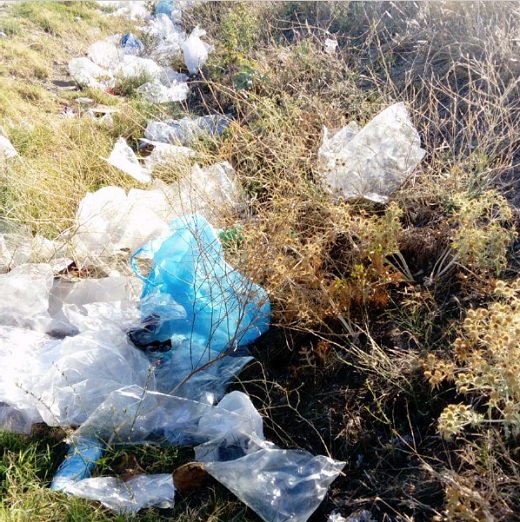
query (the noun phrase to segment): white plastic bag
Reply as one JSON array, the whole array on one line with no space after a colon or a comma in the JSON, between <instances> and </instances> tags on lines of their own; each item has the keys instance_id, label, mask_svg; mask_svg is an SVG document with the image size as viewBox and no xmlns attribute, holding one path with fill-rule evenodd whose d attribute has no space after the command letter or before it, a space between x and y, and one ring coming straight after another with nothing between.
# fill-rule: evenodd
<instances>
[{"instance_id":1,"label":"white plastic bag","mask_svg":"<svg viewBox=\"0 0 520 522\"><path fill-rule=\"evenodd\" d=\"M18 153L8 138L0 134L0 160L3 155L6 158L10 158L17 157Z\"/></svg>"},{"instance_id":2,"label":"white plastic bag","mask_svg":"<svg viewBox=\"0 0 520 522\"><path fill-rule=\"evenodd\" d=\"M412 172L426 153L420 146L420 136L413 126L404 103L398 103L389 107L374 118L362 129L358 131L355 125L349 125L330 138L325 129L324 142L319 152L321 159L324 182L335 196L351 199L363 198L384 204L390 195L397 189Z\"/></svg>"},{"instance_id":3,"label":"white plastic bag","mask_svg":"<svg viewBox=\"0 0 520 522\"><path fill-rule=\"evenodd\" d=\"M124 54L123 54L122 50L112 43L105 40L96 42L89 47L87 51L87 55L93 63L105 69L113 70L117 68L121 61Z\"/></svg>"},{"instance_id":4,"label":"white plastic bag","mask_svg":"<svg viewBox=\"0 0 520 522\"><path fill-rule=\"evenodd\" d=\"M113 75L107 70L97 65L88 58L86 57L81 57L79 58L75 58L70 61L68 66L70 74L80 87L91 87L105 89L114 87L115 83Z\"/></svg>"},{"instance_id":5,"label":"white plastic bag","mask_svg":"<svg viewBox=\"0 0 520 522\"><path fill-rule=\"evenodd\" d=\"M206 62L208 58L209 52L213 50L213 47L207 44L200 39L207 33L197 26L193 30L189 37L184 42L182 45L182 49L185 63L190 73L195 75Z\"/></svg>"},{"instance_id":6,"label":"white plastic bag","mask_svg":"<svg viewBox=\"0 0 520 522\"><path fill-rule=\"evenodd\" d=\"M174 82L168 86L162 84L158 79L155 79L151 82L147 82L140 86L137 90L143 97L147 101L160 104L165 103L177 102L186 100L189 90L187 83L183 82L182 83Z\"/></svg>"}]
</instances>

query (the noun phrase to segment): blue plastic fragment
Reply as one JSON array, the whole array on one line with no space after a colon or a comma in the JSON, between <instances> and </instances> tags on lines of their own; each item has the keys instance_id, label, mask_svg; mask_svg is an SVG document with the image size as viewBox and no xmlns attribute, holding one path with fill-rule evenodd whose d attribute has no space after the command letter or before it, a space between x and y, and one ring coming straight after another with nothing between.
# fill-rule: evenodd
<instances>
[{"instance_id":1,"label":"blue plastic fragment","mask_svg":"<svg viewBox=\"0 0 520 522\"><path fill-rule=\"evenodd\" d=\"M131 261L134 271L145 283L141 298L141 309L144 321L148 320L154 301L161 303L166 295L186 311L185 317L160 319L146 332L148 342L163 342L175 335L184 337L192 342L218 352L223 352L251 343L269 328L270 306L266 291L249 280L225 261L223 249L215 230L201 215L184 215L170 223L171 236L150 242L133 254ZM140 256L150 257L153 261L150 274L146 277L139 272L136 259Z\"/></svg>"},{"instance_id":2,"label":"blue plastic fragment","mask_svg":"<svg viewBox=\"0 0 520 522\"><path fill-rule=\"evenodd\" d=\"M165 14L169 17L171 17L172 12L174 9L174 2L171 0L160 0L156 5L154 12L155 15L160 14Z\"/></svg>"},{"instance_id":3,"label":"blue plastic fragment","mask_svg":"<svg viewBox=\"0 0 520 522\"><path fill-rule=\"evenodd\" d=\"M124 34L120 41L120 45L126 55L127 54L137 55L144 51L144 45L141 40L131 33L126 33L128 34Z\"/></svg>"},{"instance_id":4,"label":"blue plastic fragment","mask_svg":"<svg viewBox=\"0 0 520 522\"><path fill-rule=\"evenodd\" d=\"M58 491L66 490L67 486L80 480L90 477L97 461L102 457L104 450L104 446L99 441L90 439L78 438L69 449L67 456L58 469L54 477L50 489Z\"/></svg>"}]
</instances>

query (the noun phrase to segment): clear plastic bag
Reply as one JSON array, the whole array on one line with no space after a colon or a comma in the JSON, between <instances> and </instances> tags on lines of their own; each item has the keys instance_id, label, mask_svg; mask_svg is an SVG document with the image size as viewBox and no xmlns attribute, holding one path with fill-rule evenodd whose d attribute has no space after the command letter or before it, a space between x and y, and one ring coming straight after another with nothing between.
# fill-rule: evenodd
<instances>
[{"instance_id":1,"label":"clear plastic bag","mask_svg":"<svg viewBox=\"0 0 520 522\"><path fill-rule=\"evenodd\" d=\"M87 478L66 487L65 492L86 499L97 500L107 507L122 514L131 515L147 507L174 508L174 501L175 489L172 474L157 474L155 475L136 475L126 482L121 479L113 477L103 477Z\"/></svg>"},{"instance_id":2,"label":"clear plastic bag","mask_svg":"<svg viewBox=\"0 0 520 522\"><path fill-rule=\"evenodd\" d=\"M185 63L188 69L191 74L196 74L207 61L209 54L214 48L200 39L207 33L197 26L193 30L189 37L184 42L182 45L182 49Z\"/></svg>"},{"instance_id":3,"label":"clear plastic bag","mask_svg":"<svg viewBox=\"0 0 520 522\"><path fill-rule=\"evenodd\" d=\"M329 139L328 132L325 128L323 144L319 151L325 183L335 195L348 199L363 198L384 204L393 192L399 188L406 178L414 170L425 154L424 150L420 148L420 138L409 117L406 107L402 102L389 107L376 116L361 130L354 124L350 124Z\"/></svg>"}]
</instances>

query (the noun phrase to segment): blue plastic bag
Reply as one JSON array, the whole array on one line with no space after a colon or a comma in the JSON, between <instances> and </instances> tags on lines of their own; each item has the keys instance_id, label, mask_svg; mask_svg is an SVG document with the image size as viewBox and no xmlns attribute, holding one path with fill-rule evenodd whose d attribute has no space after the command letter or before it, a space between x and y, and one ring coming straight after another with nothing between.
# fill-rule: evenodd
<instances>
[{"instance_id":1,"label":"blue plastic bag","mask_svg":"<svg viewBox=\"0 0 520 522\"><path fill-rule=\"evenodd\" d=\"M141 40L131 33L127 33L123 35L120 41L120 45L123 50L123 54L138 55L144 51L144 45Z\"/></svg>"},{"instance_id":2,"label":"blue plastic bag","mask_svg":"<svg viewBox=\"0 0 520 522\"><path fill-rule=\"evenodd\" d=\"M214 229L202 216L196 214L179 217L170 224L171 236L150 241L132 256L132 266L135 272L145 283L141 298L141 309L145 326L146 342L163 342L173 337L185 337L191 342L207 347L209 351L223 352L232 351L239 346L244 346L252 342L269 328L270 306L266 291L253 283L225 262L223 248ZM164 317L159 306L154 311L154 302L163 303L166 296L177 306L182 306L187 314L172 318ZM140 256L147 256L153 260L150 274L147 278L139 272L136 259ZM208 353L208 360L214 357Z\"/></svg>"}]
</instances>

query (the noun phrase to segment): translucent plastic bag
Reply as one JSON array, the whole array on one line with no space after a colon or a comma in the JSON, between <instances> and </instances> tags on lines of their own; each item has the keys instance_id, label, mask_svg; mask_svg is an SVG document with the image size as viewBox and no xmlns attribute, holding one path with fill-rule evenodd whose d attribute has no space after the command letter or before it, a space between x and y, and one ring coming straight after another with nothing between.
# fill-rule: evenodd
<instances>
[{"instance_id":1,"label":"translucent plastic bag","mask_svg":"<svg viewBox=\"0 0 520 522\"><path fill-rule=\"evenodd\" d=\"M77 83L81 87L91 87L105 89L114 87L115 83L113 75L107 70L97 65L88 58L86 57L82 57L78 58L75 58L70 61L68 66L70 75Z\"/></svg>"},{"instance_id":2,"label":"translucent plastic bag","mask_svg":"<svg viewBox=\"0 0 520 522\"><path fill-rule=\"evenodd\" d=\"M355 125L350 124L329 139L327 129L324 135L324 142L319 152L325 182L334 195L349 199L365 198L376 202L385 203L390 195L399 187L415 168L426 153L420 146L420 136L413 126L403 103L398 103L389 107L374 118L361 130Z\"/></svg>"},{"instance_id":3,"label":"translucent plastic bag","mask_svg":"<svg viewBox=\"0 0 520 522\"><path fill-rule=\"evenodd\" d=\"M156 474L154 475L137 475L126 481L113 477L102 477L88 478L67 486L65 492L82 498L99 501L105 506L122 514L131 515L147 507L173 508L175 491L172 474Z\"/></svg>"},{"instance_id":4,"label":"translucent plastic bag","mask_svg":"<svg viewBox=\"0 0 520 522\"><path fill-rule=\"evenodd\" d=\"M197 26L192 32L182 45L182 49L185 63L191 75L192 74L196 74L208 59L209 52L213 50L213 47L207 44L200 39L207 33Z\"/></svg>"},{"instance_id":5,"label":"translucent plastic bag","mask_svg":"<svg viewBox=\"0 0 520 522\"><path fill-rule=\"evenodd\" d=\"M142 298L159 299L165 293L171 295L187 312L187 321L162 321L157 324L150 336L156 341L163 341L177 334L211 350L221 352L253 342L259 335L268 329L270 310L269 300L265 290L251 282L225 262L222 246L214 230L201 215L188 215L177 219L170 224L171 236L152 241L137 251L132 258L132 265L136 274L145 282ZM146 278L137 269L136 257L144 255L153 260L152 270Z\"/></svg>"}]
</instances>

